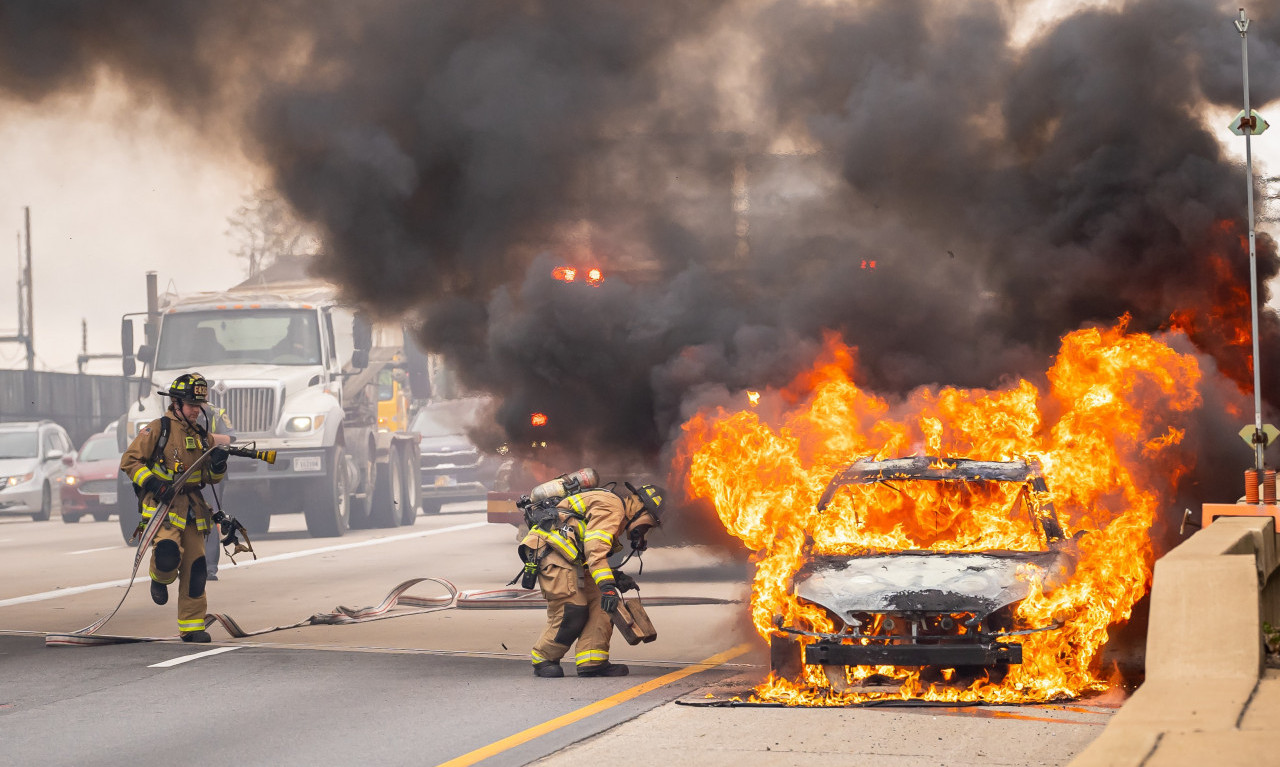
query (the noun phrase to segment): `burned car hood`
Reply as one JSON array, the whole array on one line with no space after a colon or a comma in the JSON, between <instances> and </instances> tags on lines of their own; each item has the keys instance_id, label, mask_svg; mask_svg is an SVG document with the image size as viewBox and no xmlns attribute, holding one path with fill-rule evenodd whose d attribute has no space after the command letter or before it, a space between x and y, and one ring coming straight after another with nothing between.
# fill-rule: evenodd
<instances>
[{"instance_id":1,"label":"burned car hood","mask_svg":"<svg viewBox=\"0 0 1280 767\"><path fill-rule=\"evenodd\" d=\"M981 617L1028 597L1033 579L1041 578L1047 591L1066 581L1076 562L1074 546L1059 546L1043 552L997 551L966 553L908 551L858 556L820 556L811 558L795 576L795 595L826 608L844 619L851 613L973 613Z\"/></svg>"}]
</instances>

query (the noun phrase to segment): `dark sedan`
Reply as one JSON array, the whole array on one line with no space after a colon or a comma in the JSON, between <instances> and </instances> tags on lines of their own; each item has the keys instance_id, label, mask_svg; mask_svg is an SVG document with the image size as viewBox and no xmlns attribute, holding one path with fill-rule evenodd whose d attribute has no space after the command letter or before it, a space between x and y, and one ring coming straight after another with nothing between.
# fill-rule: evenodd
<instances>
[{"instance_id":1,"label":"dark sedan","mask_svg":"<svg viewBox=\"0 0 1280 767\"><path fill-rule=\"evenodd\" d=\"M499 468L504 461L501 457L483 452L472 443L468 434L485 411L487 400L479 397L428 403L415 416L409 429L420 434L422 509L425 514L438 513L445 503L484 501L494 484Z\"/></svg>"}]
</instances>

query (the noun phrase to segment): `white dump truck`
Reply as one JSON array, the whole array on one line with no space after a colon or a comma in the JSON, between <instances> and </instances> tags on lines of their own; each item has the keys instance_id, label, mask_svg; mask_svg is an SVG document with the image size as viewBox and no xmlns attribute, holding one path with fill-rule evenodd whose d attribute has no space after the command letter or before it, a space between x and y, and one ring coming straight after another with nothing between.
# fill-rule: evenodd
<instances>
[{"instance_id":1,"label":"white dump truck","mask_svg":"<svg viewBox=\"0 0 1280 767\"><path fill-rule=\"evenodd\" d=\"M255 442L258 449L278 451L274 465L233 456L227 482L218 486L224 507L252 532L266 532L273 514L302 512L312 537L342 536L350 527L390 527L413 524L420 508L419 437L407 429L409 398L401 394L411 377L405 371L422 358L400 325L373 325L339 301L333 285L308 279L247 283L226 291L158 296L154 272L147 275L148 312L126 315L121 323L125 376L138 376L139 391L116 428L122 450L139 430L164 412L169 400L157 394L182 372L199 372L210 381L210 404L227 411L238 443ZM135 495L127 479L119 477L117 491L121 530L128 540L140 516ZM144 341L134 349L134 322L143 323Z\"/></svg>"}]
</instances>

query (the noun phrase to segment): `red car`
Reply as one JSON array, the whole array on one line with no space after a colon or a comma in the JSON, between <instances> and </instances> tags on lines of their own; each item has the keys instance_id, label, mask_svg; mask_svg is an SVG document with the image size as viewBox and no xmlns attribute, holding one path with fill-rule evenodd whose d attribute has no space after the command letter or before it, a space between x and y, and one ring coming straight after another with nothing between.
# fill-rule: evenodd
<instances>
[{"instance_id":1,"label":"red car","mask_svg":"<svg viewBox=\"0 0 1280 767\"><path fill-rule=\"evenodd\" d=\"M77 523L84 514L91 514L96 521L107 521L116 510L117 496L116 476L119 471L121 453L117 446L115 435L103 433L89 437L76 455L63 458L64 462L69 466L61 488L61 516L64 523Z\"/></svg>"}]
</instances>

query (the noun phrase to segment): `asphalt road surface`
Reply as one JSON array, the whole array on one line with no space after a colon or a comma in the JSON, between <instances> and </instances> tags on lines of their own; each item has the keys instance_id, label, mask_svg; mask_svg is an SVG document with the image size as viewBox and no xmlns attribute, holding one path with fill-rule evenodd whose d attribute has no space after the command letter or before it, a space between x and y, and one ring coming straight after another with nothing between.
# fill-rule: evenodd
<instances>
[{"instance_id":1,"label":"asphalt road surface","mask_svg":"<svg viewBox=\"0 0 1280 767\"><path fill-rule=\"evenodd\" d=\"M745 603L749 564L701 547L651 548L639 578L646 600L666 596L743 600L737 603L651 607L659 641L631 647L615 635L612 660L631 665L630 677L578 680L566 663L566 679L534 679L527 652L544 623L541 609L453 609L349 625L311 625L235 640L215 625L210 646L176 642L176 596L163 608L150 602L145 562L120 611L98 633L160 640L95 647L45 647L44 634L75 631L111 610L122 597L134 550L121 543L117 522L67 524L0 518L0 763L29 765L171 765L175 763L457 765L575 764L617 760L619 747L651 764L789 764L816 758L823 764L968 764L1044 764L1065 764L1099 733L1111 710L1107 706L929 711L712 709L679 705L750 686L765 676L765 648L748 626ZM293 623L340 606L377 605L400 581L427 576L446 579L462 590L502 589L518 568L513 527L493 524L474 506L452 506L407 528L355 531L339 539L309 538L300 514L274 518L270 533L254 537L260 559L232 565L224 556L219 580L209 586L210 612L227 613L248 631ZM435 584L423 584L408 593L426 597L444 594Z\"/></svg>"}]
</instances>

